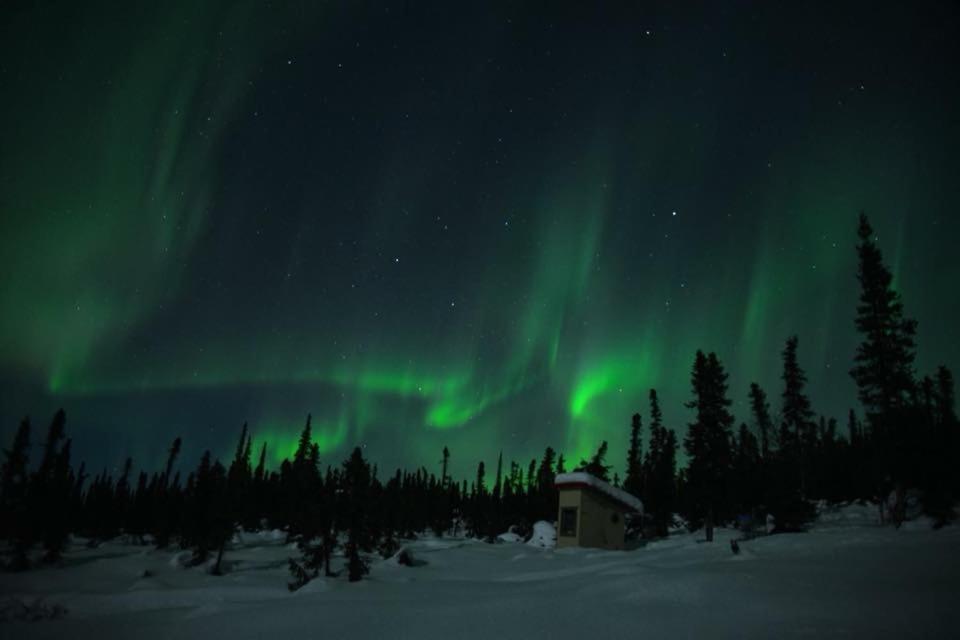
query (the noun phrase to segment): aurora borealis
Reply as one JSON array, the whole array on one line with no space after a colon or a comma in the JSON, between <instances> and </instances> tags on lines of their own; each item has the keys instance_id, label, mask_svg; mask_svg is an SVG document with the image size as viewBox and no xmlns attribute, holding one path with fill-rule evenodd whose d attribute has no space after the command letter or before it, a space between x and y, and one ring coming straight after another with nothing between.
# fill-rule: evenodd
<instances>
[{"instance_id":1,"label":"aurora borealis","mask_svg":"<svg viewBox=\"0 0 960 640\"><path fill-rule=\"evenodd\" d=\"M647 410L646 391L657 387L668 425L682 432L688 419L689 370L697 348L715 351L727 367L737 420L747 420L747 386L755 380L776 400L782 342L796 332L816 411L842 419L857 397L848 373L855 346L855 215L869 213L910 315L919 320L918 369L958 365L960 186L956 9L945 2L920 11L874 3L823 8L767 3L695 9L683 2L599 14L584 8L547 12L531 3L280 3L46 3L11 3L0 9L0 247L4 264L0 294L0 432L5 443L25 413L42 429L57 407L65 407L76 451L94 466L118 464L129 451L140 464L155 467L172 437L183 435L189 465L206 447L227 456L245 420L275 462L287 454L309 411L325 463L337 463L358 443L381 468L435 466L446 444L457 476L468 475L478 459L527 461L551 444L573 461L610 439L612 460L621 469L631 413Z\"/></svg>"}]
</instances>

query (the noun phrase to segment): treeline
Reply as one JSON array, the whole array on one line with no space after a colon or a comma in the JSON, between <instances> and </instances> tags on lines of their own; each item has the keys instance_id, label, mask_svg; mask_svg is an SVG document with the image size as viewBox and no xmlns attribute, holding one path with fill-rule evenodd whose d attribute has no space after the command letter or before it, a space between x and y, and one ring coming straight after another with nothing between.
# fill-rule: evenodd
<instances>
[{"instance_id":1,"label":"treeline","mask_svg":"<svg viewBox=\"0 0 960 640\"><path fill-rule=\"evenodd\" d=\"M291 590L316 576L346 572L351 581L366 574L369 554L394 555L400 540L431 529L437 535L464 533L492 541L509 527L524 535L538 519L556 519L557 499L554 477L568 468L563 456L548 446L539 459L505 465L501 453L493 473L480 462L473 480L454 481L448 473L450 453L445 447L437 474L423 467L382 478L357 447L343 463L322 468L308 415L294 456L272 471L266 468L267 444L252 452L252 436L244 424L232 460L226 465L205 452L198 467L184 477L176 469L182 440L173 440L164 469L135 476L130 458L116 477L105 471L90 479L83 464L73 469L63 410L53 416L36 469L30 466L31 426L27 418L20 424L0 470L0 537L9 542L11 569L27 569L33 548L42 547L45 561L58 561L72 532L96 542L124 535L141 543L192 550L192 565L209 564L213 574L226 571L222 558L237 530L283 529L300 553L290 560ZM738 425L732 412L725 368L715 353L696 352L691 374L691 416L682 443L688 464L677 470L678 430L664 424L656 390L649 390L648 436L639 412L624 430L627 452L623 478L611 473L605 441L593 456L575 466L641 497L646 507L643 521L634 523L632 534L665 535L679 512L691 528L704 527L710 540L715 524L772 517L776 531L801 530L813 514L812 500L872 499L891 504L885 515L898 524L904 518L907 489L917 491L925 511L941 525L954 517L953 506L960 495L960 475L954 471L960 455L960 425L956 416L953 375L945 366L921 378L914 371L916 322L907 318L866 216L860 215L857 276L862 287L855 322L861 337L851 374L858 387L863 418L850 409L844 426L813 411L796 335L784 344L779 399L772 402L759 383L749 387L750 418ZM331 565L335 553L345 557L344 567Z\"/></svg>"},{"instance_id":2,"label":"treeline","mask_svg":"<svg viewBox=\"0 0 960 640\"><path fill-rule=\"evenodd\" d=\"M292 459L285 459L276 471L266 469L267 444L262 445L254 462L251 435L244 424L233 457L227 467L205 451L197 468L184 476L174 471L181 448L181 438L173 440L164 470L132 477L133 461L128 458L118 478L105 471L90 479L82 463L77 471L71 465L71 441L65 435L66 414L60 409L48 428L41 461L35 472L29 470L31 426L27 418L21 423L10 449L6 450L0 486L0 537L10 542L10 570L29 569L32 549L42 546L44 562L59 561L71 533L89 539L91 545L123 535L132 541L162 549L174 546L192 551L190 566L209 564L212 574L224 573L223 556L236 532L282 528L299 549L299 557L290 559L291 589L298 588L321 573L337 576L341 570L330 563L338 549L346 559L345 569L350 580L359 580L368 570L364 554L378 553L387 558L399 551L399 541L432 530L437 536L462 533L492 541L512 524L523 534L537 519L554 519L557 500L553 477L564 469L564 460L548 447L541 460L532 459L527 467L512 462L507 470L499 461L494 480L488 479L481 461L474 482L456 482L448 473L450 454L445 447L439 477L425 468L405 472L401 470L382 480L357 447L342 464L322 469L309 415Z\"/></svg>"}]
</instances>

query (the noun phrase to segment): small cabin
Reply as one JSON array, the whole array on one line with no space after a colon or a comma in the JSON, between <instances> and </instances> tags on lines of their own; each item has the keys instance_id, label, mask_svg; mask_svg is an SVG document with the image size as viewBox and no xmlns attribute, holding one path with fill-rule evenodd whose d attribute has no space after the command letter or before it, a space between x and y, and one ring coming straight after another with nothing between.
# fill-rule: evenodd
<instances>
[{"instance_id":1,"label":"small cabin","mask_svg":"<svg viewBox=\"0 0 960 640\"><path fill-rule=\"evenodd\" d=\"M582 472L557 474L555 481L559 496L557 547L570 547L574 546L621 550L625 548L626 516L643 512L643 504L638 498L588 473Z\"/></svg>"}]
</instances>

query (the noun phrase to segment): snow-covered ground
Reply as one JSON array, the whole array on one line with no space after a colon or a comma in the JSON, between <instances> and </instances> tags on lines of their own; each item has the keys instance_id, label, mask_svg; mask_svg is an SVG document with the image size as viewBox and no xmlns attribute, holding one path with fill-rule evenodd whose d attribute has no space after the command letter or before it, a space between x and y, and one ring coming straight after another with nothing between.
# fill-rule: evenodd
<instances>
[{"instance_id":1,"label":"snow-covered ground","mask_svg":"<svg viewBox=\"0 0 960 640\"><path fill-rule=\"evenodd\" d=\"M345 578L318 579L294 594L287 591L287 559L292 553L279 533L248 534L227 557L230 572L221 578L207 574L203 568L182 568L179 554L117 543L70 550L63 567L0 575L0 613L42 598L42 611L67 610L55 620L0 622L0 638L276 638L280 637L453 639L607 637L681 638L826 636L853 637L960 637L960 526L931 531L923 522L897 530L875 525L876 508L853 506L824 515L810 533L771 536L740 542L740 555L731 554L729 541L737 532L720 529L714 544L698 543L699 534L680 533L633 551L543 548L543 530L534 544L426 538L408 544L420 566L404 567L392 560L375 559L369 579L351 585Z\"/></svg>"}]
</instances>

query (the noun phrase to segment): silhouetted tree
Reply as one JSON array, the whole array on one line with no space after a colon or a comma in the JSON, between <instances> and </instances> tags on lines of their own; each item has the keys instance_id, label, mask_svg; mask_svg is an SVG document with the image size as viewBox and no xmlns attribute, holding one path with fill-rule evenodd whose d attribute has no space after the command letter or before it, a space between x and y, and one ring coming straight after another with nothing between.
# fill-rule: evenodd
<instances>
[{"instance_id":1,"label":"silhouetted tree","mask_svg":"<svg viewBox=\"0 0 960 640\"><path fill-rule=\"evenodd\" d=\"M773 432L773 423L770 413L766 393L756 382L750 384L749 399L753 421L759 437L760 452L762 457L766 459L770 457L771 449L771 435Z\"/></svg>"},{"instance_id":2,"label":"silhouetted tree","mask_svg":"<svg viewBox=\"0 0 960 640\"><path fill-rule=\"evenodd\" d=\"M731 458L730 449L731 429L734 419L728 409L731 403L727 396L727 375L715 353L705 354L698 350L692 372L692 383L693 398L686 406L696 411L694 422L689 424L684 444L689 460L686 472L688 496L688 520L693 524L705 523L707 541L712 541L714 524L717 518L724 519L729 515L729 503L727 495L727 487Z\"/></svg>"},{"instance_id":3,"label":"silhouetted tree","mask_svg":"<svg viewBox=\"0 0 960 640\"><path fill-rule=\"evenodd\" d=\"M28 468L30 440L30 420L25 417L20 424L10 449L4 450L4 463L0 472L0 537L10 540L12 544L13 557L10 565L13 570L25 570L29 565L27 553L32 542L32 536L28 498L29 482Z\"/></svg>"},{"instance_id":4,"label":"silhouetted tree","mask_svg":"<svg viewBox=\"0 0 960 640\"><path fill-rule=\"evenodd\" d=\"M871 432L876 458L876 474L879 481L888 476L893 483L901 485L914 479L903 463L903 452L916 444L909 429L915 383L914 372L916 321L905 317L900 294L894 289L892 275L885 265L872 228L866 215L860 214L858 231L858 279L861 291L857 309L856 328L863 338L855 353L855 364L850 373L855 381ZM880 486L882 496L890 486Z\"/></svg>"},{"instance_id":5,"label":"silhouetted tree","mask_svg":"<svg viewBox=\"0 0 960 640\"><path fill-rule=\"evenodd\" d=\"M643 459L641 437L642 420L640 413L635 413L632 418L626 465L626 472L623 487L627 492L635 496L644 497Z\"/></svg>"},{"instance_id":6,"label":"silhouetted tree","mask_svg":"<svg viewBox=\"0 0 960 640\"><path fill-rule=\"evenodd\" d=\"M783 363L782 379L783 383L780 437L780 454L785 466L781 469L781 473L787 473L796 484L801 496L805 495L811 445L816 439L816 424L813 419L814 413L805 391L806 376L799 364L797 356L798 336L792 336L787 341L782 353Z\"/></svg>"},{"instance_id":7,"label":"silhouetted tree","mask_svg":"<svg viewBox=\"0 0 960 640\"><path fill-rule=\"evenodd\" d=\"M448 465L450 457L450 453L446 445L443 449L442 466L441 483L444 488L448 487L447 486L448 480Z\"/></svg>"},{"instance_id":8,"label":"silhouetted tree","mask_svg":"<svg viewBox=\"0 0 960 640\"><path fill-rule=\"evenodd\" d=\"M662 415L656 390L651 388L649 395L651 421L650 428L650 443L644 463L644 474L646 478L646 489L644 499L645 515L658 536L666 536L676 507L676 456L677 442L675 434L662 424Z\"/></svg>"},{"instance_id":9,"label":"silhouetted tree","mask_svg":"<svg viewBox=\"0 0 960 640\"><path fill-rule=\"evenodd\" d=\"M610 465L604 464L608 449L608 442L603 440L595 455L588 461L582 459L577 470L586 472L606 482L609 482L609 477Z\"/></svg>"}]
</instances>

